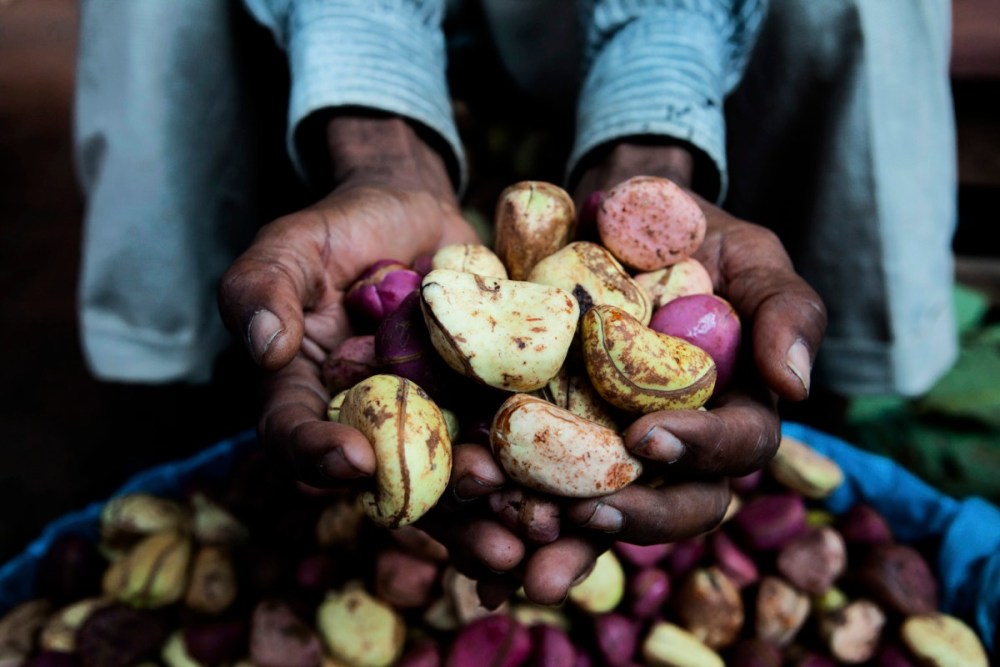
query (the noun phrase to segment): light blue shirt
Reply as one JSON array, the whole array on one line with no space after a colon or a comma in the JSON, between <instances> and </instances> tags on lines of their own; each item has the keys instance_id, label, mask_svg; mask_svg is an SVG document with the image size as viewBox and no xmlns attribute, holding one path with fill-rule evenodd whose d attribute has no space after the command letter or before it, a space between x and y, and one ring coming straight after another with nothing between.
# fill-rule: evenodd
<instances>
[{"instance_id":1,"label":"light blue shirt","mask_svg":"<svg viewBox=\"0 0 1000 667\"><path fill-rule=\"evenodd\" d=\"M583 49L578 65L583 82L579 97L575 145L566 168L568 174L594 147L625 136L644 134L666 135L689 142L708 156L718 172L719 189L705 195L719 200L725 191L726 171L723 99L738 83L764 14L763 0L588 0L575 3ZM294 137L302 120L319 109L344 106L371 107L405 116L437 132L451 149L460 190L467 179L466 161L452 115L446 75L447 53L442 24L448 9L445 0L243 0L254 17L269 29L288 55L292 82L287 133L288 149L298 169L303 172ZM559 1L528 3L506 0L507 5L529 6L539 22L559 20ZM521 43L524 59L535 58L542 44ZM500 42L518 38L504 32L506 25L490 25Z\"/></svg>"}]
</instances>

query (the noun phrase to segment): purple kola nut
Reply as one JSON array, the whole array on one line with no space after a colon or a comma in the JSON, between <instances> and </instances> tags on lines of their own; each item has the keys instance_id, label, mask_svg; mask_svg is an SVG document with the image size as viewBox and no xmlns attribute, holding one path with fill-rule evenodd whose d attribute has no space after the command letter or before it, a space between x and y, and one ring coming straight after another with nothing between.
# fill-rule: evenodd
<instances>
[{"instance_id":1,"label":"purple kola nut","mask_svg":"<svg viewBox=\"0 0 1000 667\"><path fill-rule=\"evenodd\" d=\"M395 260L385 259L377 262L367 269L348 289L344 298L345 305L348 310L363 320L376 323L394 311L411 292L419 289L422 277L418 272Z\"/></svg>"},{"instance_id":2,"label":"purple kola nut","mask_svg":"<svg viewBox=\"0 0 1000 667\"><path fill-rule=\"evenodd\" d=\"M215 665L232 663L245 655L248 649L249 623L245 618L239 617L213 619L185 626L182 631L185 650L189 656L200 664Z\"/></svg>"},{"instance_id":3,"label":"purple kola nut","mask_svg":"<svg viewBox=\"0 0 1000 667\"><path fill-rule=\"evenodd\" d=\"M805 592L818 596L826 592L845 571L847 566L847 550L843 539L837 531L829 527L810 528L810 529L787 543L778 552L776 562L778 571L789 581Z\"/></svg>"},{"instance_id":4,"label":"purple kola nut","mask_svg":"<svg viewBox=\"0 0 1000 667\"><path fill-rule=\"evenodd\" d=\"M855 573L860 584L871 598L887 611L891 611L905 617L933 613L939 609L939 594L937 580L928 562L919 551L909 545L899 544L889 544L873 547Z\"/></svg>"},{"instance_id":5,"label":"purple kola nut","mask_svg":"<svg viewBox=\"0 0 1000 667\"><path fill-rule=\"evenodd\" d=\"M253 611L249 643L249 657L254 665L260 667L320 667L323 656L323 647L318 633L297 615L289 603L278 600L266 600L257 603Z\"/></svg>"},{"instance_id":6,"label":"purple kola nut","mask_svg":"<svg viewBox=\"0 0 1000 667\"><path fill-rule=\"evenodd\" d=\"M375 350L375 340L373 335L368 334L349 337L340 343L327 357L323 364L322 375L324 383L331 395L350 388L355 384L377 373L379 367Z\"/></svg>"},{"instance_id":7,"label":"purple kola nut","mask_svg":"<svg viewBox=\"0 0 1000 667\"><path fill-rule=\"evenodd\" d=\"M885 517L871 506L863 503L857 503L837 518L835 525L849 548L872 546L891 543L893 539L892 531Z\"/></svg>"},{"instance_id":8,"label":"purple kola nut","mask_svg":"<svg viewBox=\"0 0 1000 667\"><path fill-rule=\"evenodd\" d=\"M396 663L396 667L441 667L442 663L441 651L436 641L429 638L424 638L414 642L411 646L406 649L400 660Z\"/></svg>"},{"instance_id":9,"label":"purple kola nut","mask_svg":"<svg viewBox=\"0 0 1000 667\"><path fill-rule=\"evenodd\" d=\"M622 561L635 567L642 568L660 563L669 554L673 547L673 543L664 543L645 545L637 545L624 542L616 542L613 547Z\"/></svg>"},{"instance_id":10,"label":"purple kola nut","mask_svg":"<svg viewBox=\"0 0 1000 667\"><path fill-rule=\"evenodd\" d=\"M606 195L605 191L597 190L590 193L583 203L578 213L577 234L577 239L594 240L598 240L597 217L601 203Z\"/></svg>"},{"instance_id":11,"label":"purple kola nut","mask_svg":"<svg viewBox=\"0 0 1000 667\"><path fill-rule=\"evenodd\" d=\"M578 652L566 631L553 625L542 623L531 627L530 631L532 642L532 649L530 658L527 664L531 667L575 667Z\"/></svg>"},{"instance_id":12,"label":"purple kola nut","mask_svg":"<svg viewBox=\"0 0 1000 667\"><path fill-rule=\"evenodd\" d=\"M758 489L764 477L764 469L759 469L742 476L730 478L730 487L733 493L745 496L749 495Z\"/></svg>"},{"instance_id":13,"label":"purple kola nut","mask_svg":"<svg viewBox=\"0 0 1000 667\"><path fill-rule=\"evenodd\" d=\"M709 539L710 552L717 567L739 588L743 588L752 584L759 580L760 576L758 567L752 558L738 546L726 532L721 530L713 533Z\"/></svg>"},{"instance_id":14,"label":"purple kola nut","mask_svg":"<svg viewBox=\"0 0 1000 667\"><path fill-rule=\"evenodd\" d=\"M917 667L916 661L912 659L905 649L893 643L886 642L882 645L873 661L874 665L878 667Z\"/></svg>"},{"instance_id":15,"label":"purple kola nut","mask_svg":"<svg viewBox=\"0 0 1000 667\"><path fill-rule=\"evenodd\" d=\"M383 372L394 374L412 381L434 398L441 394L443 383L453 373L437 354L432 345L421 310L419 291L414 291L405 298L394 311L382 320L374 335L374 342L376 359Z\"/></svg>"},{"instance_id":16,"label":"purple kola nut","mask_svg":"<svg viewBox=\"0 0 1000 667\"><path fill-rule=\"evenodd\" d=\"M78 654L59 651L42 651L25 662L10 663L25 667L84 667ZM0 659L0 665L6 665L7 663Z\"/></svg>"},{"instance_id":17,"label":"purple kola nut","mask_svg":"<svg viewBox=\"0 0 1000 667\"><path fill-rule=\"evenodd\" d=\"M607 667L627 667L631 665L638 646L641 627L637 621L617 612L611 612L593 616L593 623L598 652Z\"/></svg>"},{"instance_id":18,"label":"purple kola nut","mask_svg":"<svg viewBox=\"0 0 1000 667\"><path fill-rule=\"evenodd\" d=\"M654 311L649 327L655 331L680 338L699 347L715 361L717 375L714 394L724 390L731 378L737 361L741 340L742 329L739 316L728 301L714 294L694 294L675 298Z\"/></svg>"},{"instance_id":19,"label":"purple kola nut","mask_svg":"<svg viewBox=\"0 0 1000 667\"><path fill-rule=\"evenodd\" d=\"M485 424L487 443L489 426L496 411L509 393L482 386L451 369L434 349L421 308L419 291L414 291L406 297L398 307L381 321L374 334L375 359L380 372L396 375L412 381L422 389L440 406L454 410L460 417L459 427L464 430L466 423L481 421Z\"/></svg>"},{"instance_id":20,"label":"purple kola nut","mask_svg":"<svg viewBox=\"0 0 1000 667\"><path fill-rule=\"evenodd\" d=\"M507 615L495 614L476 619L463 627L454 638L445 663L446 667L480 667L486 659L491 667L517 667L526 663L532 651L532 639L528 628Z\"/></svg>"},{"instance_id":21,"label":"purple kola nut","mask_svg":"<svg viewBox=\"0 0 1000 667\"><path fill-rule=\"evenodd\" d=\"M630 578L628 582L627 596L628 612L637 619L648 619L653 617L658 613L669 598L671 590L671 583L669 575L663 569L653 566L649 566L636 571Z\"/></svg>"},{"instance_id":22,"label":"purple kola nut","mask_svg":"<svg viewBox=\"0 0 1000 667\"><path fill-rule=\"evenodd\" d=\"M705 539L702 535L688 539L676 542L667 557L666 564L668 573L677 580L692 570L703 561L706 551Z\"/></svg>"},{"instance_id":23,"label":"purple kola nut","mask_svg":"<svg viewBox=\"0 0 1000 667\"><path fill-rule=\"evenodd\" d=\"M788 493L779 493L759 496L747 502L730 521L746 546L753 551L769 551L778 549L808 530L806 504L800 495Z\"/></svg>"},{"instance_id":24,"label":"purple kola nut","mask_svg":"<svg viewBox=\"0 0 1000 667\"><path fill-rule=\"evenodd\" d=\"M424 276L432 270L432 266L434 253L424 253L415 258L410 268L422 276Z\"/></svg>"},{"instance_id":25,"label":"purple kola nut","mask_svg":"<svg viewBox=\"0 0 1000 667\"><path fill-rule=\"evenodd\" d=\"M780 650L772 644L758 638L748 637L740 640L726 651L726 664L732 667L782 667L784 658Z\"/></svg>"},{"instance_id":26,"label":"purple kola nut","mask_svg":"<svg viewBox=\"0 0 1000 667\"><path fill-rule=\"evenodd\" d=\"M793 662L794 667L836 667L839 663L831 658L826 656L814 653L810 653Z\"/></svg>"},{"instance_id":27,"label":"purple kola nut","mask_svg":"<svg viewBox=\"0 0 1000 667\"><path fill-rule=\"evenodd\" d=\"M84 667L130 667L156 655L170 633L167 618L158 611L138 609L123 603L112 603L95 610L86 619L76 632L76 648Z\"/></svg>"},{"instance_id":28,"label":"purple kola nut","mask_svg":"<svg viewBox=\"0 0 1000 667\"><path fill-rule=\"evenodd\" d=\"M298 562L295 571L295 581L298 588L302 591L319 595L324 594L335 582L342 564L329 553L312 553L302 556Z\"/></svg>"}]
</instances>

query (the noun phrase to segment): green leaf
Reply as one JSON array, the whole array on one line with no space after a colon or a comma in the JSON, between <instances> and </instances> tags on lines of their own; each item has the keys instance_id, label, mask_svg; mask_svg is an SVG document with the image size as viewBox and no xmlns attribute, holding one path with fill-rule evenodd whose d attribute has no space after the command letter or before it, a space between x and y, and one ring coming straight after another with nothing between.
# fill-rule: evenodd
<instances>
[{"instance_id":1,"label":"green leaf","mask_svg":"<svg viewBox=\"0 0 1000 667\"><path fill-rule=\"evenodd\" d=\"M990 306L990 299L985 293L967 286L956 284L953 289L953 297L958 333L962 335L976 329L981 323Z\"/></svg>"}]
</instances>

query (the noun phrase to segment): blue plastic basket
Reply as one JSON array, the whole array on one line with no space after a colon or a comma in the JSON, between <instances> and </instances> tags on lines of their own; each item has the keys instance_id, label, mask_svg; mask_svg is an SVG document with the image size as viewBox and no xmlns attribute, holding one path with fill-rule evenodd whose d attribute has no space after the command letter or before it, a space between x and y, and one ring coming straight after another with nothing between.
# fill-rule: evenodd
<instances>
[{"instance_id":1,"label":"blue plastic basket","mask_svg":"<svg viewBox=\"0 0 1000 667\"><path fill-rule=\"evenodd\" d=\"M860 501L868 503L885 515L898 539L904 542L915 542L933 538L940 540L937 568L942 590L942 609L975 626L990 653L996 640L997 617L1000 612L1000 508L977 497L959 500L941 493L889 459L864 451L837 438L797 423L784 423L783 433L804 442L833 459L843 468L846 482L826 501L829 510L838 515ZM255 434L249 431L221 442L190 458L149 469L127 481L114 495L138 491L173 497L180 494L185 482L196 476L203 479L222 479L228 475L239 453L255 446ZM0 615L31 596L36 567L53 540L66 533L81 533L96 536L102 502L97 502L53 522L19 555L0 568Z\"/></svg>"}]
</instances>

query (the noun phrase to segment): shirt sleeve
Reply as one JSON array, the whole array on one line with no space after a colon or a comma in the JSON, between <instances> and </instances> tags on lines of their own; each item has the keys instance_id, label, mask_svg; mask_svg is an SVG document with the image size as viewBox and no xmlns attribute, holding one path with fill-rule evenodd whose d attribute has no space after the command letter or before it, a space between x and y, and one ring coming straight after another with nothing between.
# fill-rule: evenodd
<instances>
[{"instance_id":1,"label":"shirt sleeve","mask_svg":"<svg viewBox=\"0 0 1000 667\"><path fill-rule=\"evenodd\" d=\"M723 99L739 83L765 14L765 0L589 0L582 3L584 46L584 76L577 112L577 135L569 163L570 176L588 153L603 144L626 136L658 135L686 141L704 154L717 173L699 180L715 184L701 195L720 202L727 188Z\"/></svg>"},{"instance_id":2,"label":"shirt sleeve","mask_svg":"<svg viewBox=\"0 0 1000 667\"><path fill-rule=\"evenodd\" d=\"M296 140L296 132L303 120L316 111L338 107L365 107L400 115L418 123L440 136L452 154L444 156L457 186L463 188L466 181L466 162L452 112L446 73L446 49L442 25L446 0L243 0L251 15L271 32L288 57L291 81L288 115L287 148L295 167L303 177L307 176Z\"/></svg>"}]
</instances>

